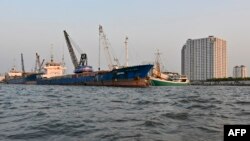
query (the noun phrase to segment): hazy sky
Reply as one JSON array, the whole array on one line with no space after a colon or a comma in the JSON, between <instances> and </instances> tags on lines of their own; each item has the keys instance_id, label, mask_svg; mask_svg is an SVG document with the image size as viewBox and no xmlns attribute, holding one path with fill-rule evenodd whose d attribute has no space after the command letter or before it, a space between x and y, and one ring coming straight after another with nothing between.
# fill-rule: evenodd
<instances>
[{"instance_id":1,"label":"hazy sky","mask_svg":"<svg viewBox=\"0 0 250 141\"><path fill-rule=\"evenodd\" d=\"M188 38L203 38L212 35L226 40L228 47L228 74L232 76L232 67L236 65L246 65L249 70L250 62L250 14L250 0L0 0L0 47L1 51L0 60L0 73L7 72L15 63L20 70L20 53L24 53L24 58L26 70L30 70L34 68L35 62L35 52L38 52L42 58L49 59L51 50L52 43L55 60L61 61L63 51L65 55L65 61L68 68L68 73L71 73L73 66L71 62L62 30L66 29L69 34L82 50L88 54L89 63L97 71L98 55L98 24L102 25L116 55L124 65L124 42L126 34L129 39L128 45L129 51L129 64L139 64L145 62L153 62L155 58L155 52L158 48L162 53L162 60L167 70L180 72L181 66L181 48ZM106 68L106 62L102 60L102 69Z\"/></svg>"}]
</instances>

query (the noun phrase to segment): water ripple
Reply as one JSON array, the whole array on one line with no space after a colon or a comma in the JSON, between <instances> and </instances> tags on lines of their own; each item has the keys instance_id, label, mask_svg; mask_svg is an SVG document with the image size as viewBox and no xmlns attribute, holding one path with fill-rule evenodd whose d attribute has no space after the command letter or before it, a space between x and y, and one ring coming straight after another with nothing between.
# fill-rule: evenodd
<instances>
[{"instance_id":1,"label":"water ripple","mask_svg":"<svg viewBox=\"0 0 250 141\"><path fill-rule=\"evenodd\" d=\"M33 140L42 141L46 140L59 141L63 140L68 141L80 141L87 140L94 141L105 140L103 141L118 140L124 141L131 140L162 140L179 141L187 139L187 137L191 140L221 140L223 133L223 124L249 124L250 108L249 110L250 101L248 95L248 87L218 87L198 86L176 87L168 87L128 88L96 87L68 86L45 86L23 85L4 85L0 84L0 140L16 140L20 141Z\"/></svg>"}]
</instances>

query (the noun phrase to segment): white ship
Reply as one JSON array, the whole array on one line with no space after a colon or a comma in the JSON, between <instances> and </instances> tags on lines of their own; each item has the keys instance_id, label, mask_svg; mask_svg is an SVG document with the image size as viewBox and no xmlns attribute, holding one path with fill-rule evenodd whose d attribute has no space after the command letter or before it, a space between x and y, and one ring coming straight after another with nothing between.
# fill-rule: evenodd
<instances>
[{"instance_id":1,"label":"white ship","mask_svg":"<svg viewBox=\"0 0 250 141\"><path fill-rule=\"evenodd\" d=\"M65 68L63 64L54 62L52 58L51 61L46 63L44 67L43 66L44 74L40 76L43 78L49 78L54 77L61 76L65 74L66 66Z\"/></svg>"},{"instance_id":2,"label":"white ship","mask_svg":"<svg viewBox=\"0 0 250 141\"><path fill-rule=\"evenodd\" d=\"M161 71L160 60L160 55L159 50L156 54L155 66L154 67L152 71L152 73L150 77L150 82L152 86L179 86L188 85L189 83L189 82L188 78L184 75L179 75L178 73L172 72L163 72Z\"/></svg>"}]
</instances>

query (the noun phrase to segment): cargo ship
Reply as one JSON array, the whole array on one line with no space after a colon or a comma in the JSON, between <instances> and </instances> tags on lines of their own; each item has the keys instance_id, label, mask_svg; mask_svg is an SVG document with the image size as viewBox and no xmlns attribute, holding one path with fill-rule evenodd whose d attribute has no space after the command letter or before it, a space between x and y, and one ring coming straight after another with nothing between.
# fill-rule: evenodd
<instances>
[{"instance_id":1,"label":"cargo ship","mask_svg":"<svg viewBox=\"0 0 250 141\"><path fill-rule=\"evenodd\" d=\"M37 84L44 85L75 85L96 86L107 86L128 87L148 87L149 85L148 78L147 80L148 73L153 66L153 65L148 64L150 65L144 65L132 66L124 68L115 69L111 71L96 71L90 72L88 71L80 73L66 75L60 76L56 76L48 78L46 78L42 77L37 79Z\"/></svg>"},{"instance_id":2,"label":"cargo ship","mask_svg":"<svg viewBox=\"0 0 250 141\"><path fill-rule=\"evenodd\" d=\"M10 84L36 84L36 79L38 74L39 75L43 73L37 71L31 72L25 72L24 65L23 54L21 54L21 59L22 71L18 71L15 66L15 64L9 72L5 74L5 83ZM36 56L38 60L39 58L39 56L36 52ZM41 61L37 60L36 59L36 63ZM36 65L38 65L37 63Z\"/></svg>"},{"instance_id":3,"label":"cargo ship","mask_svg":"<svg viewBox=\"0 0 250 141\"><path fill-rule=\"evenodd\" d=\"M36 80L38 74L39 75L38 73L28 73L16 72L13 70L12 70L6 74L5 79L5 83L10 84L36 84Z\"/></svg>"},{"instance_id":4,"label":"cargo ship","mask_svg":"<svg viewBox=\"0 0 250 141\"><path fill-rule=\"evenodd\" d=\"M63 76L61 72L65 69L59 64L53 64L57 67L52 68L53 65L50 64L54 62L48 63L48 66L44 68L45 74L38 76L37 81L36 79L38 85L73 85L96 86L106 86L129 87L148 87L150 83L149 84L148 75L149 71L152 69L153 65L149 64L146 65L124 66L119 65L118 59L114 58L114 61L117 62L116 64L112 61L110 53L108 50L110 44L107 39L103 31L102 26L99 26L99 33L100 39L98 40L103 42L98 44L104 46L104 51L106 52L106 56L109 63L108 66L110 70L100 70L100 52L99 55L99 66L98 71L93 71L92 66L89 66L87 60L87 54L80 51L80 62L77 58L71 43L71 39L66 31L64 31L64 35L70 56L75 69L73 74L64 75ZM59 76L52 76L57 73ZM54 72L50 76L49 72ZM102 49L99 45L99 51Z\"/></svg>"}]
</instances>

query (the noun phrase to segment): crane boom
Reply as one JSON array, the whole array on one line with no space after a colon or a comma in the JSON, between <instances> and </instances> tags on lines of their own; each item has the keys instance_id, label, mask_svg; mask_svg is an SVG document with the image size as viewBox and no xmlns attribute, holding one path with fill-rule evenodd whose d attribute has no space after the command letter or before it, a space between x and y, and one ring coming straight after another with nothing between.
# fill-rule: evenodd
<instances>
[{"instance_id":1,"label":"crane boom","mask_svg":"<svg viewBox=\"0 0 250 141\"><path fill-rule=\"evenodd\" d=\"M71 43L69 37L68 33L64 30L64 34L68 48L71 58L73 64L76 70L77 66L78 68L78 63L77 58L74 51Z\"/></svg>"},{"instance_id":2,"label":"crane boom","mask_svg":"<svg viewBox=\"0 0 250 141\"><path fill-rule=\"evenodd\" d=\"M100 43L101 41L104 48L105 54L105 56L108 62L108 66L110 70L111 70L119 66L120 66L119 61L116 57L113 57L111 55L109 51L110 44L105 34L101 25L99 25L99 33ZM112 58L113 58L113 60L117 63L115 64L113 63Z\"/></svg>"},{"instance_id":3,"label":"crane boom","mask_svg":"<svg viewBox=\"0 0 250 141\"><path fill-rule=\"evenodd\" d=\"M35 72L39 72L40 73L42 69L42 64L43 66L44 58L41 64L40 59L40 55L39 57L38 53L36 53L36 58L35 69L34 70Z\"/></svg>"},{"instance_id":4,"label":"crane boom","mask_svg":"<svg viewBox=\"0 0 250 141\"><path fill-rule=\"evenodd\" d=\"M42 62L39 67L41 68L39 69L41 69L44 63L45 59L43 59Z\"/></svg>"},{"instance_id":5,"label":"crane boom","mask_svg":"<svg viewBox=\"0 0 250 141\"><path fill-rule=\"evenodd\" d=\"M64 34L68 48L71 58L72 61L75 68L74 73L80 73L93 71L92 68L92 66L88 66L87 59L87 55L86 53L82 53L81 49L76 46L76 45L72 39L70 40L68 33L64 30ZM79 50L76 51L78 51L78 54L80 50L80 59L79 63L76 56L72 45L71 42L72 42L75 48Z\"/></svg>"}]
</instances>

